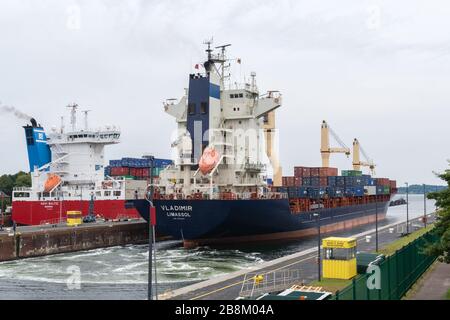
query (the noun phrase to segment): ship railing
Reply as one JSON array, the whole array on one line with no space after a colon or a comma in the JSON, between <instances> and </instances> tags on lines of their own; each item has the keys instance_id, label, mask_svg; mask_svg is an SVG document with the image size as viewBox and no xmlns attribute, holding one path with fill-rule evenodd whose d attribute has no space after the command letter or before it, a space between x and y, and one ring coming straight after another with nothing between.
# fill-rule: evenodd
<instances>
[{"instance_id":1,"label":"ship railing","mask_svg":"<svg viewBox=\"0 0 450 320\"><path fill-rule=\"evenodd\" d=\"M13 191L28 191L26 192L32 191L32 188L28 187L15 187L14 186Z\"/></svg>"},{"instance_id":2,"label":"ship railing","mask_svg":"<svg viewBox=\"0 0 450 320\"><path fill-rule=\"evenodd\" d=\"M277 292L285 290L302 283L301 274L301 269L289 269L287 270L282 270L274 271L266 273L255 273L255 272L246 274L243 281L239 297L246 298L250 298L257 295L259 296L263 294Z\"/></svg>"},{"instance_id":3,"label":"ship railing","mask_svg":"<svg viewBox=\"0 0 450 320\"><path fill-rule=\"evenodd\" d=\"M225 192L214 192L211 197L211 193L202 193L202 196L197 199L195 195L173 194L169 195L163 194L158 194L154 197L158 199L181 200L194 200L207 199L236 200L245 200L268 199L288 199L288 194L286 193L274 192L258 193L256 197L255 196L256 193L246 192L241 193Z\"/></svg>"},{"instance_id":4,"label":"ship railing","mask_svg":"<svg viewBox=\"0 0 450 320\"><path fill-rule=\"evenodd\" d=\"M44 220L41 220L39 224L42 225L52 225L65 224L67 223L67 219L66 217L62 217L60 218L56 218Z\"/></svg>"}]
</instances>

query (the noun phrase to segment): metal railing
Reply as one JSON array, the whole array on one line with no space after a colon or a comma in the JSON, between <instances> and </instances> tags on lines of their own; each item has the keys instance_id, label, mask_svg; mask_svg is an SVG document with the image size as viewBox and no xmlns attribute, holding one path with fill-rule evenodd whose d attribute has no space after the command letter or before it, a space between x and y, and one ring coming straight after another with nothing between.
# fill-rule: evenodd
<instances>
[{"instance_id":1,"label":"metal railing","mask_svg":"<svg viewBox=\"0 0 450 320\"><path fill-rule=\"evenodd\" d=\"M239 297L246 298L250 298L256 295L261 295L267 293L272 293L282 291L290 288L295 285L299 285L301 282L301 273L299 269L294 269L290 270L283 270L275 271L263 274L261 273L250 273L246 274L240 292Z\"/></svg>"},{"instance_id":2,"label":"metal railing","mask_svg":"<svg viewBox=\"0 0 450 320\"><path fill-rule=\"evenodd\" d=\"M425 254L422 250L427 243L433 243L439 240L432 230L402 248L390 256L379 265L381 278L379 288L370 289L367 283L371 274L363 274L358 276L352 280L352 284L338 292L332 298L336 300L400 300L408 291L420 277L438 257Z\"/></svg>"}]
</instances>

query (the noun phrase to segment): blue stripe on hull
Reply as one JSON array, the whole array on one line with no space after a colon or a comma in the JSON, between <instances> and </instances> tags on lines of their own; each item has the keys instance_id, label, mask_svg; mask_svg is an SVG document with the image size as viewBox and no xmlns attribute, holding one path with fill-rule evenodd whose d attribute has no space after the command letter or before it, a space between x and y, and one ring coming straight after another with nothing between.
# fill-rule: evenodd
<instances>
[{"instance_id":1,"label":"blue stripe on hull","mask_svg":"<svg viewBox=\"0 0 450 320\"><path fill-rule=\"evenodd\" d=\"M295 215L291 214L288 199L265 199L263 200L154 200L157 212L157 229L160 233L170 235L176 239L193 240L197 239L247 236L296 231L313 228L317 225L312 211ZM313 212L321 214L321 225L332 224L361 217L374 215L376 210L375 203L317 210ZM134 200L135 206L143 218L148 221L149 215L149 203L145 200ZM386 214L389 202L378 203L378 212L381 216Z\"/></svg>"}]
</instances>

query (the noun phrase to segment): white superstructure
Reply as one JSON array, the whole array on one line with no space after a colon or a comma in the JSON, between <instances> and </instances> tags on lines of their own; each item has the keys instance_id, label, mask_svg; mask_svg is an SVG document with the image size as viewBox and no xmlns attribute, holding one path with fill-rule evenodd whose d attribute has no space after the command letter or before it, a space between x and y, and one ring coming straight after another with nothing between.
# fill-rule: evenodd
<instances>
[{"instance_id":1,"label":"white superstructure","mask_svg":"<svg viewBox=\"0 0 450 320\"><path fill-rule=\"evenodd\" d=\"M267 169L270 164L266 150L266 139L269 114L282 105L282 95L274 90L261 95L256 84L256 74L252 72L250 81L241 85L229 83L229 74L230 60L226 56L226 46L216 47L221 51L215 55L210 46L212 42L208 42L208 60L203 64L204 72L190 75L189 86L184 95L178 102L171 99L164 104L165 111L176 119L178 136L172 144L175 151L175 164L161 172L158 191L164 196L173 196L179 198L188 198L199 194L204 198L214 199L225 193L241 194L262 193L266 185ZM218 162L204 175L199 168L199 161L206 147L214 149L219 155ZM270 134L275 132L271 129Z\"/></svg>"},{"instance_id":2,"label":"white superstructure","mask_svg":"<svg viewBox=\"0 0 450 320\"><path fill-rule=\"evenodd\" d=\"M136 190L141 197L145 196L146 188L146 181L134 181L105 177L104 172L105 161L104 154L105 146L119 143L121 134L120 127L109 125L93 129L88 126L88 110L84 111L84 122L81 126L77 124L77 116L78 104L68 105L70 109L70 126L66 128L63 117L60 128L53 127L46 137L46 142L51 151L51 161L40 167L35 166L31 173L32 179L32 188L15 188L12 198L17 201L92 200L115 200L134 199ZM57 181L50 190L45 190L51 176ZM45 132L41 127L33 131Z\"/></svg>"}]
</instances>

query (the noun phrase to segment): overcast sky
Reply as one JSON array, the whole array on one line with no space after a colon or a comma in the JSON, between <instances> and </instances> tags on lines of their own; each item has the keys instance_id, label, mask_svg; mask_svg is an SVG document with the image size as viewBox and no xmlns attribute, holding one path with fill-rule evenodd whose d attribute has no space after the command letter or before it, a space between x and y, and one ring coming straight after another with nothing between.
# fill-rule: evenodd
<instances>
[{"instance_id":1,"label":"overcast sky","mask_svg":"<svg viewBox=\"0 0 450 320\"><path fill-rule=\"evenodd\" d=\"M52 125L58 125L68 103L74 102L93 111L90 118L97 124L116 124L122 128L122 144L107 148L107 159L151 153L161 157L169 157L171 135L175 127L175 121L163 111L162 103L166 98L181 97L194 65L204 59L204 40L213 36L216 45L231 43L230 56L243 59L241 67L235 69L235 76L244 76L255 70L260 91L281 90L285 102L277 114L277 125L280 130L280 156L285 175L293 174L293 165L320 166L320 123L325 118L349 147L355 136L378 165L377 175L396 179L401 183L438 183L432 171L442 171L448 167L446 159L450 158L450 4L446 1L280 1L202 1L96 0L76 1L54 0L1 0L0 5L0 101L35 117L49 130ZM0 140L2 153L0 174L28 169L23 128L25 122L1 111L0 116ZM344 169L351 167L351 160L339 154L331 157L331 165Z\"/></svg>"}]
</instances>

